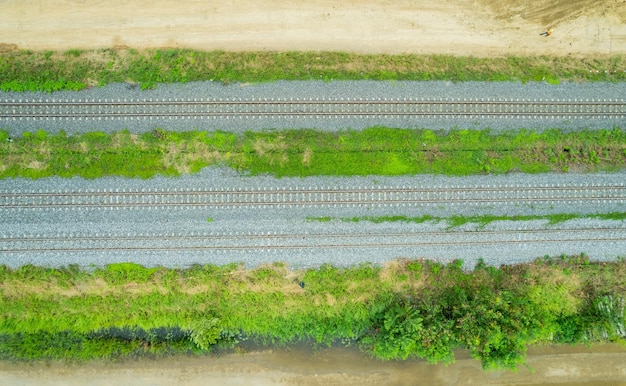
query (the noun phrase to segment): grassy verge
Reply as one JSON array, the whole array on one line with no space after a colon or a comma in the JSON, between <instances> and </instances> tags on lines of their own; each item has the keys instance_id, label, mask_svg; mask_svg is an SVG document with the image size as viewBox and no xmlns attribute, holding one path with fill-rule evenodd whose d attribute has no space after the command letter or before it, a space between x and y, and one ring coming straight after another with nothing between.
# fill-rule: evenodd
<instances>
[{"instance_id":1,"label":"grassy verge","mask_svg":"<svg viewBox=\"0 0 626 386\"><path fill-rule=\"evenodd\" d=\"M96 132L69 136L64 133L49 136L46 132L24 133L21 137L9 138L8 133L0 130L0 178L15 177L37 178L51 176L95 178L110 175L147 178L157 175L177 175L196 172L209 165L225 165L249 174L270 174L278 176L351 175L384 175L443 174L450 175L497 174L517 171L529 173L577 171L586 172L621 170L626 164L626 132L622 129L586 131L566 133L556 129L537 133L525 130L495 134L485 130L457 130L438 132L427 130L375 127L359 131L325 132L310 130L294 130L259 132L249 132L244 135L222 132L169 132L157 130L139 135L122 132L111 134Z\"/></svg>"},{"instance_id":2,"label":"grassy verge","mask_svg":"<svg viewBox=\"0 0 626 386\"><path fill-rule=\"evenodd\" d=\"M581 343L605 340L624 342L624 299L626 295L626 262L594 263L583 255L539 259L533 263L495 268L479 263L472 272L463 271L461 260L448 265L422 260L401 260L378 266L365 265L342 269L326 265L316 269L292 272L279 263L251 270L236 266L196 266L186 269L146 268L128 262L86 272L73 265L59 270L25 265L15 270L0 266L0 359L28 360L39 359L83 360L134 356L191 353L202 354L220 346L235 347L244 339L263 344L286 345L300 341L353 344L381 359L424 358L433 363L454 361L453 349L465 348L487 368L514 368L523 362L527 344L548 343Z\"/></svg>"},{"instance_id":3,"label":"grassy verge","mask_svg":"<svg viewBox=\"0 0 626 386\"><path fill-rule=\"evenodd\" d=\"M586 58L541 56L535 57L474 58L445 55L363 55L333 52L228 52L216 51L206 52L178 49L156 50L111 49L86 51L74 49L63 52L46 51L42 52L17 51L0 53L0 89L6 91L39 91L76 90L91 86L100 86L115 82L127 82L141 84L141 88L149 88L158 83L166 83L211 80L223 82L259 82L279 80L436 80L469 81L546 81L554 83L565 80L572 81L626 81L626 55Z\"/></svg>"},{"instance_id":4,"label":"grassy verge","mask_svg":"<svg viewBox=\"0 0 626 386\"><path fill-rule=\"evenodd\" d=\"M498 216L493 215L440 217L428 215L418 217L396 216L379 216L351 217L337 218L328 216L326 217L307 217L306 221L329 222L334 220L345 222L355 222L366 221L375 223L394 222L422 223L429 222L433 222L437 223L444 221L448 224L448 229L458 227L469 223L476 224L478 228L482 228L491 223L497 221L521 221L544 220L548 222L548 225L553 225L574 219L590 219L613 220L621 221L626 220L626 213L620 212L612 212L612 213L580 215L582 214L561 214L539 215L524 215L510 216L506 215Z\"/></svg>"}]
</instances>

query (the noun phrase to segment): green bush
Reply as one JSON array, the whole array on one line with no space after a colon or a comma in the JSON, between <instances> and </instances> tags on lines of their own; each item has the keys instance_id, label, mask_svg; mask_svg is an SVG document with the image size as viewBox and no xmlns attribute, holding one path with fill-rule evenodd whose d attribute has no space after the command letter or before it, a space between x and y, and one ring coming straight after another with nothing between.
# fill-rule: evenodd
<instances>
[{"instance_id":1,"label":"green bush","mask_svg":"<svg viewBox=\"0 0 626 386\"><path fill-rule=\"evenodd\" d=\"M214 317L211 318L201 319L194 323L190 329L190 339L200 350L208 351L212 345L215 345L220 337L222 332L219 319Z\"/></svg>"},{"instance_id":2,"label":"green bush","mask_svg":"<svg viewBox=\"0 0 626 386\"><path fill-rule=\"evenodd\" d=\"M115 82L128 82L141 85L142 89L153 88L159 83L164 83L213 80L225 83L238 82L263 82L281 80L420 80L481 81L543 81L554 84L564 81L601 81L618 82L626 80L626 55L614 55L604 58L568 58L567 66L560 65L560 58L548 57L520 57L486 58L462 57L450 55L364 55L335 52L233 52L215 51L205 52L182 49L157 49L140 51L132 49L121 51L108 49L87 51L72 49L56 55L53 51L36 52L22 51L0 53L0 71L3 75L0 88L5 91L42 91L73 90L82 89L94 83L100 86Z\"/></svg>"},{"instance_id":3,"label":"green bush","mask_svg":"<svg viewBox=\"0 0 626 386\"><path fill-rule=\"evenodd\" d=\"M96 178L109 175L148 178L158 175L176 175L195 172L209 165L224 165L251 175L268 173L279 176L342 175L399 175L432 174L465 175L519 171L535 173L568 169L573 166L582 171L620 170L626 163L626 138L621 129L602 130L567 133L557 130L551 130L537 134L528 132L509 132L492 134L488 131L453 130L436 134L431 131L376 127L358 131L349 130L333 133L310 130L291 130L264 132L247 132L241 137L233 133L219 132L171 132L159 129L137 136L125 131L109 134L94 132L70 136L63 132L53 136L41 130L34 133L26 132L9 142L6 130L1 136L0 153L4 159L0 172L0 178L15 177L39 178L51 176ZM584 142L585 151L576 153L568 149L580 148ZM427 219L411 218L413 222ZM494 221L486 218L480 221Z\"/></svg>"},{"instance_id":4,"label":"green bush","mask_svg":"<svg viewBox=\"0 0 626 386\"><path fill-rule=\"evenodd\" d=\"M340 268L327 265L293 273L280 264L245 271L238 264L221 267L198 265L185 269L148 268L128 263L114 264L92 271L84 271L74 265L58 269L29 266L13 269L0 266L0 358L16 360L54 359L81 360L149 355L205 353L217 345L232 347L242 341L283 346L301 341L325 345L334 343L355 344L375 357L386 360L422 358L432 363L451 363L455 349L466 349L487 368L514 369L523 363L527 346L538 343L583 343L617 340L624 338L626 264L624 260L596 264L583 255L540 259L531 264L497 267L478 264L474 271L465 271L461 260L447 264L419 260L398 262L384 268L367 264L349 268Z\"/></svg>"},{"instance_id":5,"label":"green bush","mask_svg":"<svg viewBox=\"0 0 626 386\"><path fill-rule=\"evenodd\" d=\"M96 270L94 274L96 277L100 277L111 283L117 284L134 282L143 283L149 281L158 270L158 268L146 268L138 264L132 263L112 263L114 264L109 264L103 269Z\"/></svg>"}]
</instances>

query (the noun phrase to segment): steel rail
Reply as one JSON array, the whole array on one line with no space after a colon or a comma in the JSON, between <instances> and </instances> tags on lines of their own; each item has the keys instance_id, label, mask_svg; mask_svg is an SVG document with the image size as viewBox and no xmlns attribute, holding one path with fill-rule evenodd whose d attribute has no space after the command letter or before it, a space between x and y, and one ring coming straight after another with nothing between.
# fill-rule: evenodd
<instances>
[{"instance_id":1,"label":"steel rail","mask_svg":"<svg viewBox=\"0 0 626 386\"><path fill-rule=\"evenodd\" d=\"M58 100L40 99L36 101L8 100L0 101L0 106L16 107L25 106L124 106L150 105L152 106L185 105L266 105L270 104L299 105L315 104L322 105L334 104L347 105L373 104L378 105L457 105L533 105L586 106L626 106L625 100L560 100L550 99L530 100L484 100L440 99L350 99L268 99L246 100L235 98L223 100L200 100L195 99L179 100L154 100L150 99L112 100Z\"/></svg>"},{"instance_id":2,"label":"steel rail","mask_svg":"<svg viewBox=\"0 0 626 386\"><path fill-rule=\"evenodd\" d=\"M91 118L98 119L119 118L130 117L139 119L144 118L164 117L169 119L179 117L190 119L219 116L224 117L252 116L269 117L287 116L294 117L312 117L316 116L325 117L339 117L343 116L362 117L416 116L428 117L443 116L454 116L475 117L480 116L491 117L495 116L550 117L582 117L597 116L626 117L626 112L569 112L565 113L557 112L446 112L439 113L435 112L352 112L348 113L342 112L263 112L245 113L237 112L215 113L194 113L193 115L184 113L168 113L152 113L94 114L90 116L84 116L79 117L86 119ZM77 118L64 114L31 114L27 116L19 116L7 115L3 117L12 118L26 119L44 118L48 119L53 118L66 119Z\"/></svg>"},{"instance_id":3,"label":"steel rail","mask_svg":"<svg viewBox=\"0 0 626 386\"><path fill-rule=\"evenodd\" d=\"M124 245L109 247L70 247L44 248L0 249L1 253L72 252L108 252L131 251L156 252L173 251L227 251L268 250L299 250L347 248L387 248L441 246L461 246L484 245L517 244L539 244L544 243L548 244L570 242L621 242L626 241L626 236L622 237L606 237L590 238L568 237L545 239L520 240L515 238L499 240L468 240L438 241L434 240L406 242L382 243L323 243L291 245L270 245L264 244L236 246L219 245L171 246L157 246L141 247Z\"/></svg>"},{"instance_id":4,"label":"steel rail","mask_svg":"<svg viewBox=\"0 0 626 386\"><path fill-rule=\"evenodd\" d=\"M569 185L565 186L559 185L505 185L483 186L448 186L432 188L397 186L377 186L352 188L328 187L314 188L310 187L304 188L275 188L271 187L258 189L248 188L192 189L188 188L176 189L143 189L139 190L125 189L82 189L74 191L11 190L0 191L0 198L5 197L18 196L22 197L27 196L37 197L60 196L99 195L184 195L207 194L261 194L272 193L276 194L297 193L325 193L394 192L418 193L441 192L478 192L501 191L559 191L622 190L626 192L626 183L610 185L581 185L575 186Z\"/></svg>"},{"instance_id":5,"label":"steel rail","mask_svg":"<svg viewBox=\"0 0 626 386\"><path fill-rule=\"evenodd\" d=\"M69 119L150 118L157 117L180 118L226 117L237 116L415 116L447 115L452 116L604 116L626 116L626 103L622 100L582 100L578 101L552 100L468 100L452 99L424 100L400 99L394 100L356 99L290 100L286 99L252 100L233 99L229 100L130 100L78 101L41 99L37 101L6 100L0 102L0 119L33 119L37 118L56 119ZM109 111L113 107L120 111ZM121 111L129 108L133 111Z\"/></svg>"},{"instance_id":6,"label":"steel rail","mask_svg":"<svg viewBox=\"0 0 626 386\"><path fill-rule=\"evenodd\" d=\"M60 192L56 191L44 192L0 192L0 209L20 208L73 207L146 207L249 206L346 205L381 204L399 204L477 202L494 202L599 201L626 201L626 186L622 184L602 186L535 186L449 187L433 188L381 187L334 189L327 188L225 189L199 190L142 190Z\"/></svg>"},{"instance_id":7,"label":"steel rail","mask_svg":"<svg viewBox=\"0 0 626 386\"><path fill-rule=\"evenodd\" d=\"M0 244L0 252L5 253L67 252L140 251L157 251L227 250L231 251L242 250L280 250L303 249L352 248L415 247L425 246L476 245L488 245L534 243L595 242L626 241L626 228L579 228L575 229L559 229L515 230L498 232L492 231L477 231L471 232L483 236L524 234L529 235L533 234L544 235L548 233L572 233L576 234L593 233L600 233L599 237L566 236L546 238L523 239L515 238L502 239L438 241L435 237L449 236L455 232L388 233L366 234L320 234L269 235L256 235L254 239L292 239L299 242L304 238L334 239L335 238L360 240L364 238L369 240L373 237L397 238L417 235L427 238L422 240L380 243L376 242L323 242L291 244L270 244L258 243L251 245L189 245L163 246L159 245L145 246L120 245L103 247L91 245L87 247L74 247L70 246L52 247L37 247L36 242L59 241L66 244L75 240L69 239L53 240L49 238L23 238L29 244L29 248L6 248ZM245 235L239 235L213 237L225 240L241 241ZM143 238L135 237L131 240L155 242L154 236L147 236ZM624 233L619 236L608 236L604 234L610 231L616 231ZM85 241L98 242L102 239L90 237L83 237ZM20 239L2 238L0 242L14 242ZM183 236L174 240L187 241L189 237ZM195 239L207 240L207 238L198 235ZM121 241L129 241L122 238ZM121 240L117 238L112 240Z\"/></svg>"},{"instance_id":8,"label":"steel rail","mask_svg":"<svg viewBox=\"0 0 626 386\"><path fill-rule=\"evenodd\" d=\"M186 188L169 190L163 189L149 189L133 190L129 188L101 189L82 189L75 191L66 190L62 191L22 190L10 190L0 191L0 197L7 196L33 196L37 197L93 194L100 195L116 194L125 195L166 195L220 193L250 194L265 193L300 193L375 192L440 192L463 191L482 192L498 190L504 191L508 190L512 191L527 190L552 191L585 190L626 190L626 183L610 185L580 185L576 186L568 185L504 185L482 186L448 186L432 188L397 186L379 186L351 188L329 187L314 188L310 187L304 188L272 188L274 187L256 189L252 188L236 188L196 189Z\"/></svg>"},{"instance_id":9,"label":"steel rail","mask_svg":"<svg viewBox=\"0 0 626 386\"><path fill-rule=\"evenodd\" d=\"M135 203L131 204L115 203L60 204L46 205L48 207L71 208L137 208L150 208L161 209L165 207L180 207L184 208L199 207L241 207L264 206L277 207L286 206L337 205L355 206L360 205L388 205L405 204L409 205L422 203L426 204L443 203L477 203L494 202L501 203L510 202L514 203L525 202L566 202L570 203L580 201L595 201L600 202L617 201L621 202L626 201L624 198L611 198L585 197L583 198L564 198L560 199L550 198L519 198L514 200L506 198L464 199L444 199L402 200L390 200L382 201L372 200L350 201L328 200L324 201L320 200L313 202L276 202L266 201L234 202L172 203ZM40 205L8 205L0 208L1 209L43 207Z\"/></svg>"},{"instance_id":10,"label":"steel rail","mask_svg":"<svg viewBox=\"0 0 626 386\"><path fill-rule=\"evenodd\" d=\"M35 100L7 99L0 101L0 106L55 106L78 105L101 106L105 105L112 106L159 105L251 105L284 104L319 104L323 105L330 104L378 104L382 105L411 104L417 105L440 104L451 104L476 105L491 104L495 105L502 104L532 105L543 104L568 106L569 105L594 105L603 106L610 105L623 106L626 102L618 99L590 100L530 99L456 99L452 98L424 99L403 98L399 99L365 99L361 98L331 99L292 99L279 98L273 99L253 99L247 100L239 98L225 99L182 99L178 100L164 99L160 100L146 99L110 99L60 100L41 99Z\"/></svg>"},{"instance_id":11,"label":"steel rail","mask_svg":"<svg viewBox=\"0 0 626 386\"><path fill-rule=\"evenodd\" d=\"M74 232L62 233L52 236L27 235L17 236L0 236L0 242L63 241L69 237L73 240L92 241L96 240L109 241L154 241L156 237L160 240L211 240L229 239L238 240L244 239L293 238L309 238L314 237L337 238L365 238L393 236L397 237L428 236L448 236L456 234L492 235L513 234L532 234L536 233L545 234L567 232L577 233L588 232L595 232L602 233L616 231L626 232L626 228L612 227L593 227L589 228L559 228L537 229L510 229L497 231L477 229L469 230L423 231L393 233L371 232L353 234L325 233L321 232L317 233L306 232L294 234L270 232L234 232L222 233L192 232L187 235L181 233L173 234L160 234L153 232L140 233L135 235L112 233L94 236L86 233Z\"/></svg>"}]
</instances>

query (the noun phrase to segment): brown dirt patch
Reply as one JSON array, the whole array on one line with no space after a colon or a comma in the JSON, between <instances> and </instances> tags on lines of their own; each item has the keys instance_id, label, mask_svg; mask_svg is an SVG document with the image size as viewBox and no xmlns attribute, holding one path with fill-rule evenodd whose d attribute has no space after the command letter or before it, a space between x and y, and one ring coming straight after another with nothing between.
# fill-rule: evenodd
<instances>
[{"instance_id":1,"label":"brown dirt patch","mask_svg":"<svg viewBox=\"0 0 626 386\"><path fill-rule=\"evenodd\" d=\"M302 158L302 164L305 166L310 166L311 160L313 153L314 152L310 149L312 148L307 147L303 153Z\"/></svg>"},{"instance_id":2,"label":"brown dirt patch","mask_svg":"<svg viewBox=\"0 0 626 386\"><path fill-rule=\"evenodd\" d=\"M447 53L478 56L495 56L515 54L567 55L626 53L626 3L622 0L474 0L400 0L392 1L367 0L287 2L280 0L238 0L227 2L215 0L193 0L182 2L167 0L112 0L105 2L87 2L80 0L4 0L0 14L0 50L29 49L34 50L84 48L120 48L185 47L206 50L298 50L343 51L367 53ZM550 38L541 38L538 33L551 26L555 32Z\"/></svg>"},{"instance_id":3,"label":"brown dirt patch","mask_svg":"<svg viewBox=\"0 0 626 386\"><path fill-rule=\"evenodd\" d=\"M490 9L494 11L496 18L503 20L511 20L519 17L530 22L544 24L546 27L553 26L575 19L582 16L597 16L601 17L610 14L614 14L624 20L626 20L626 7L623 0L614 1L608 0L555 0L551 1L539 0L479 0L482 4L487 5ZM621 7L619 3L623 3Z\"/></svg>"},{"instance_id":4,"label":"brown dirt patch","mask_svg":"<svg viewBox=\"0 0 626 386\"><path fill-rule=\"evenodd\" d=\"M0 43L0 53L3 52L9 52L18 50L18 46L16 44L12 44Z\"/></svg>"},{"instance_id":5,"label":"brown dirt patch","mask_svg":"<svg viewBox=\"0 0 626 386\"><path fill-rule=\"evenodd\" d=\"M68 365L44 363L35 365L0 362L0 384L6 385L69 386L89 384L94 385L203 385L207 384L226 385L301 385L305 386L322 385L372 385L397 386L416 385L442 386L479 385L561 385L626 386L626 352L623 347L616 344L590 347L550 347L531 349L528 356L528 368L522 368L516 373L505 371L483 372L478 361L468 358L467 353L458 352L456 364L434 366L422 361L415 360L382 362L371 359L355 350L337 349L321 349L313 352L299 349L285 350L273 350L198 358L189 357L154 360L125 361L118 363L94 363L86 365Z\"/></svg>"}]
</instances>

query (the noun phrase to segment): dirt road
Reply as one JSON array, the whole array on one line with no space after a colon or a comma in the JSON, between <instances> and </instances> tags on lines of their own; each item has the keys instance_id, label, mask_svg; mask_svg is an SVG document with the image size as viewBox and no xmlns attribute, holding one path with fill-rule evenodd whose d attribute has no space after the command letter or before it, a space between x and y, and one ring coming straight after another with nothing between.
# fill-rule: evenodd
<instances>
[{"instance_id":1,"label":"dirt road","mask_svg":"<svg viewBox=\"0 0 626 386\"><path fill-rule=\"evenodd\" d=\"M115 46L144 47L187 47L208 50L335 50L368 53L447 53L463 55L486 56L512 54L545 54L549 55L626 53L626 0L466 0L347 0L343 1L323 0L296 1L292 0L189 0L184 2L168 0L5 0L0 2L0 43L17 45L21 49L39 49L102 48ZM554 28L554 34L547 38L538 34L547 28Z\"/></svg>"},{"instance_id":2,"label":"dirt road","mask_svg":"<svg viewBox=\"0 0 626 386\"><path fill-rule=\"evenodd\" d=\"M220 357L130 361L104 364L100 363L81 366L31 365L11 365L0 362L0 385L46 386L111 385L155 386L186 385L247 385L276 386L281 385L323 386L330 385L355 386L376 385L393 386L426 385L430 386L475 385L543 385L626 386L626 347L614 345L603 345L590 348L578 347L545 348L532 350L528 358L528 368L522 368L516 373L505 371L483 372L478 361L457 355L457 362L449 366L435 366L416 361L382 362L370 359L354 350L327 349L314 353L303 350L279 351L264 351L245 354L233 354Z\"/></svg>"}]
</instances>

